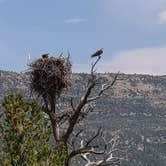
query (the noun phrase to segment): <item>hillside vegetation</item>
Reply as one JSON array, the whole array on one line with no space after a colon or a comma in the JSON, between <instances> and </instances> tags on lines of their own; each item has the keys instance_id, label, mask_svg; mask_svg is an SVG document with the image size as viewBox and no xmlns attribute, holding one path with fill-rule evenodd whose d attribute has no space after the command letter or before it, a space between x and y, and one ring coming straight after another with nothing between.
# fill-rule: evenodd
<instances>
[{"instance_id":1,"label":"hillside vegetation","mask_svg":"<svg viewBox=\"0 0 166 166\"><path fill-rule=\"evenodd\" d=\"M89 128L89 130L93 130L101 126L110 134L116 131L120 131L121 140L123 145L127 147L126 160L120 165L125 166L166 166L166 94L166 76L133 75L120 74L116 83L113 88L108 90L105 95L98 101L94 103L96 106L94 112L90 113L90 116L84 121L82 125ZM31 94L28 88L29 84L28 72L27 74L3 71L0 71L0 100L2 101L4 95L15 92L20 92L24 94L27 98L32 98ZM89 76L88 74L81 73L79 74L74 74L73 79L74 83L70 89L69 89L62 95L61 100L67 100L69 96L74 96L76 103L77 100L84 92L85 85ZM102 78L99 82L99 86L106 80L111 80L115 74L106 73L108 74L99 74ZM95 90L98 91L97 87Z\"/></svg>"}]
</instances>

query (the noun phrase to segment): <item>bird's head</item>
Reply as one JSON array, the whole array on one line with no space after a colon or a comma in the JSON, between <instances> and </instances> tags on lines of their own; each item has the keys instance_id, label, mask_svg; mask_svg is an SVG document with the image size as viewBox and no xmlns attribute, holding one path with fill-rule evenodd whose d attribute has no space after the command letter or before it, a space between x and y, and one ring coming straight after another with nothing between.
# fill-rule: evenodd
<instances>
[{"instance_id":1,"label":"bird's head","mask_svg":"<svg viewBox=\"0 0 166 166\"><path fill-rule=\"evenodd\" d=\"M45 53L47 54L43 54L42 57L43 58L48 58L49 57L49 53Z\"/></svg>"}]
</instances>

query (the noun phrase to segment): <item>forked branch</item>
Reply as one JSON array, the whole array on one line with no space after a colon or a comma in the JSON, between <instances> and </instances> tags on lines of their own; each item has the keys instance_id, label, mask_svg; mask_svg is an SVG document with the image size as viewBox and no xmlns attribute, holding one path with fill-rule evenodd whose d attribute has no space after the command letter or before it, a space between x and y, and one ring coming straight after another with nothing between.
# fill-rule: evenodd
<instances>
[{"instance_id":1,"label":"forked branch","mask_svg":"<svg viewBox=\"0 0 166 166\"><path fill-rule=\"evenodd\" d=\"M82 109L88 102L88 98L91 94L92 91L96 84L95 71L95 67L99 61L101 57L99 56L95 62L96 63L92 64L91 71L91 78L86 91L84 95L81 98L78 104L74 110L74 113L69 120L69 125L67 130L64 136L63 135L64 142L68 142L66 141L68 140L70 136L73 131L74 127L76 124L80 116ZM73 109L74 107L71 99L71 105Z\"/></svg>"},{"instance_id":2,"label":"forked branch","mask_svg":"<svg viewBox=\"0 0 166 166\"><path fill-rule=\"evenodd\" d=\"M71 158L72 158L79 155L86 163L84 166L101 166L114 165L120 162L123 158L118 156L118 153L116 152L122 152L118 147L120 142L119 137L119 133L116 133L109 141L106 137L103 132L99 129L95 135L90 138L86 141L85 142L85 138L81 140L80 147L79 149L71 152L68 159L68 165L69 165ZM99 138L102 143L101 145L95 146L94 144L97 138ZM96 157L97 155L99 159L96 159L95 155ZM93 161L92 159L93 157ZM124 151L123 152L124 154Z\"/></svg>"}]
</instances>

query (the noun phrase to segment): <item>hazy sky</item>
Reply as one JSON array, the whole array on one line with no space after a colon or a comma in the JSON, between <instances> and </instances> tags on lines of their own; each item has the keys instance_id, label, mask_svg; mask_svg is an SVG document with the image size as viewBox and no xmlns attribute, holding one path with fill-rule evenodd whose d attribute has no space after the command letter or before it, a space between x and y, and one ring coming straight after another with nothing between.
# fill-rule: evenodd
<instances>
[{"instance_id":1,"label":"hazy sky","mask_svg":"<svg viewBox=\"0 0 166 166\"><path fill-rule=\"evenodd\" d=\"M41 54L49 52L52 55L56 56L63 52L67 55L67 50L71 52L74 71L87 71L92 61L90 55L99 48L104 48L105 52L102 59L101 63L98 67L98 71L109 72L113 71L114 72L119 70L126 73L166 74L166 0L0 0L0 50L1 52L0 69L6 70L23 71L27 68L26 65L29 52L32 59L39 58Z\"/></svg>"}]
</instances>

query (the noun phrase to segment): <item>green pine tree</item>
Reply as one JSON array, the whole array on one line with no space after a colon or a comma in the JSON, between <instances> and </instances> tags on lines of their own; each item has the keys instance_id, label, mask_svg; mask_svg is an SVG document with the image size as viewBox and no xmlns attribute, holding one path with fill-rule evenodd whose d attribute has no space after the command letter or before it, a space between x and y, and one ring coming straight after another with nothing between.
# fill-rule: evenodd
<instances>
[{"instance_id":1,"label":"green pine tree","mask_svg":"<svg viewBox=\"0 0 166 166\"><path fill-rule=\"evenodd\" d=\"M9 95L4 98L4 101L2 105L4 109L4 113L1 117L0 130L0 136L2 143L2 149L0 155L0 165L7 166L60 166L58 163L58 157L53 151L50 147L49 142L51 131L46 120L43 117L40 105L36 101L28 102L24 102L22 95Z\"/></svg>"}]
</instances>

